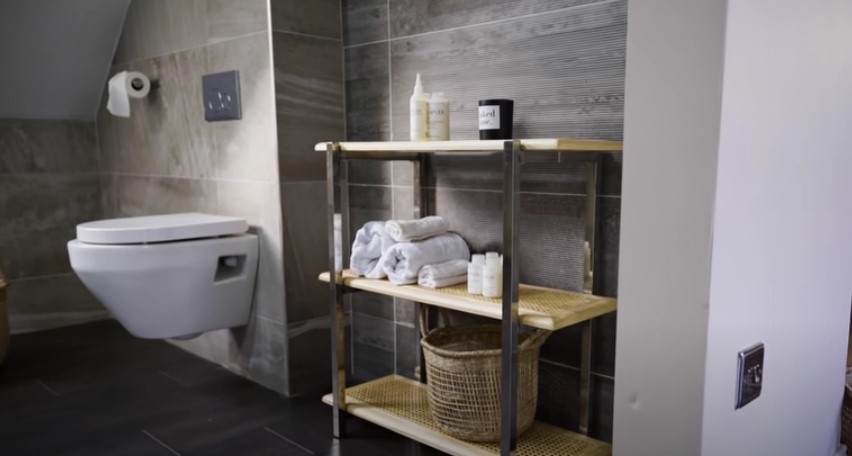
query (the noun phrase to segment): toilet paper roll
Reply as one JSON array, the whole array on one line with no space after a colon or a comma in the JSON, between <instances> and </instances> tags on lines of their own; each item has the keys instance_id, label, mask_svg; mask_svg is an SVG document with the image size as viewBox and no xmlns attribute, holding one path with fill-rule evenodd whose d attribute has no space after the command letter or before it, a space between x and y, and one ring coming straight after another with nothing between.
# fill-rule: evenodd
<instances>
[{"instance_id":1,"label":"toilet paper roll","mask_svg":"<svg viewBox=\"0 0 852 456\"><path fill-rule=\"evenodd\" d=\"M109 112L118 117L130 117L130 98L144 98L150 91L151 87L151 83L148 77L141 73L130 71L121 71L110 78L108 85L108 97L107 108Z\"/></svg>"}]
</instances>

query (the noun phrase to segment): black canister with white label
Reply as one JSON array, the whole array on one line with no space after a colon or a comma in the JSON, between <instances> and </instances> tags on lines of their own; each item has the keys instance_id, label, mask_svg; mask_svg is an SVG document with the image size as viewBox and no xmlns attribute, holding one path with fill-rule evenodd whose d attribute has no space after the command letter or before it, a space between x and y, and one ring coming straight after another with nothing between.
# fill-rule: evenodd
<instances>
[{"instance_id":1,"label":"black canister with white label","mask_svg":"<svg viewBox=\"0 0 852 456\"><path fill-rule=\"evenodd\" d=\"M513 100L505 99L488 99L479 101L478 111L479 117L479 136L481 140L508 139L512 139Z\"/></svg>"}]
</instances>

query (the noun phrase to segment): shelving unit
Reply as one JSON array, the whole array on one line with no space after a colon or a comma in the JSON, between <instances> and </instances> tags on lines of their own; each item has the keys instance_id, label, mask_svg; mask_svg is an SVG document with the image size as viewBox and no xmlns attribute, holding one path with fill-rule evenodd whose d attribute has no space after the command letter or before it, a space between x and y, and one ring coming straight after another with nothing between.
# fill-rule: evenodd
<instances>
[{"instance_id":1,"label":"shelving unit","mask_svg":"<svg viewBox=\"0 0 852 456\"><path fill-rule=\"evenodd\" d=\"M520 284L517 254L519 246L520 173L526 153L593 152L621 152L622 144L617 141L558 139L530 139L526 140L408 142L330 142L317 144L315 150L325 152L327 160L327 213L330 273L323 273L319 279L329 283L332 336L333 391L323 399L333 407L333 433L336 438L342 438L345 430L342 412L347 412L454 455L541 455L554 454L595 456L611 454L610 446L585 436L588 430L591 351L591 318L616 310L616 299L595 296L594 278L600 263L595 243L599 227L596 201L600 182L600 168L598 159L590 160L586 194L586 242L590 250L585 266L584 294ZM469 295L464 286L432 290L415 286L395 286L386 281L360 278L344 269L349 256L349 235L348 160L408 160L414 164L414 218L427 215L425 188L420 184L426 180L426 161L433 155L458 156L502 154L504 177L503 202L504 223L503 258L503 299L491 299ZM483 445L458 440L442 433L431 423L426 392L428 386L395 375L346 389L346 361L344 294L353 291L364 291L413 300L419 305L430 305L502 320L502 355L501 444ZM516 433L518 332L521 325L553 330L576 324L582 325L580 389L580 434L538 423L518 440ZM340 217L340 237L346 242L336 243L335 223L338 213ZM421 373L425 371L421 355ZM341 265L335 258L344 258Z\"/></svg>"}]
</instances>

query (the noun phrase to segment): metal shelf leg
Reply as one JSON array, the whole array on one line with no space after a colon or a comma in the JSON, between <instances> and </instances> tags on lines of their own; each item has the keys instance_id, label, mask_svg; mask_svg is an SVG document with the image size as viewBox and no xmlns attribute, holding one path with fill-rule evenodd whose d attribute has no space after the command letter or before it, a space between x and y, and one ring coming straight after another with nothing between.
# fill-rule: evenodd
<instances>
[{"instance_id":1,"label":"metal shelf leg","mask_svg":"<svg viewBox=\"0 0 852 456\"><path fill-rule=\"evenodd\" d=\"M520 170L522 162L522 155L518 141L505 141L504 146L504 159L503 163L504 177L503 209L504 213L502 325L502 353L501 364L502 374L501 423L501 455L508 456L516 449L517 441L518 334L519 330L518 305L519 287L519 269L518 258L519 232L518 228L520 200Z\"/></svg>"},{"instance_id":2,"label":"metal shelf leg","mask_svg":"<svg viewBox=\"0 0 852 456\"><path fill-rule=\"evenodd\" d=\"M345 411L346 361L344 288L342 284L342 273L346 260L345 247L348 243L348 180L346 163L342 160L337 144L329 143L327 150L326 168L327 176L327 217L329 252L329 270L334 272L330 274L329 287L330 324L331 342L333 412L332 417L334 438L342 438L345 434ZM336 214L340 214L339 222L341 239L337 243ZM340 197L338 206L335 196L335 183L339 184ZM335 260L341 257L341 262Z\"/></svg>"}]
</instances>

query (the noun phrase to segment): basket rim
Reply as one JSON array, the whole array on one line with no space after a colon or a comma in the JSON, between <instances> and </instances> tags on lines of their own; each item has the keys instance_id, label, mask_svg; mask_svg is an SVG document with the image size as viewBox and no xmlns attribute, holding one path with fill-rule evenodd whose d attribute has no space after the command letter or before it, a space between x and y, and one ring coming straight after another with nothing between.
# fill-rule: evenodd
<instances>
[{"instance_id":1,"label":"basket rim","mask_svg":"<svg viewBox=\"0 0 852 456\"><path fill-rule=\"evenodd\" d=\"M491 332L502 333L502 328L492 325L472 325L470 326L448 326L435 329L421 339L421 344L423 348L435 354L449 358L476 358L486 356L499 356L502 351L501 347L492 349L459 351L457 350L448 350L434 345L427 340L431 337L439 336L445 333L452 332L477 331L484 332ZM542 330L536 330L536 331L520 335L518 344L519 352L526 351L538 350L550 334L550 331Z\"/></svg>"}]
</instances>

